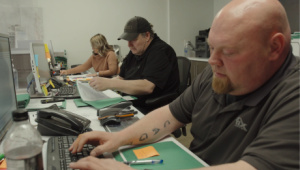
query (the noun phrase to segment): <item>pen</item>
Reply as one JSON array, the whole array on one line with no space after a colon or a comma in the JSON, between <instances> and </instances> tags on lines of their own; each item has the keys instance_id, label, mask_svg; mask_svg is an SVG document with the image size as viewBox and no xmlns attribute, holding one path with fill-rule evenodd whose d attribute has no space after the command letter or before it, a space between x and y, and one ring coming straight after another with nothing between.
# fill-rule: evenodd
<instances>
[{"instance_id":1,"label":"pen","mask_svg":"<svg viewBox=\"0 0 300 170\"><path fill-rule=\"evenodd\" d=\"M134 113L128 113L130 114L118 115L110 115L102 117L98 117L98 120L105 119L111 117L117 117L121 118L128 117L133 117L134 115Z\"/></svg>"},{"instance_id":2,"label":"pen","mask_svg":"<svg viewBox=\"0 0 300 170\"><path fill-rule=\"evenodd\" d=\"M132 161L125 161L122 163L128 164L126 165L137 164L156 164L163 163L163 160L134 160Z\"/></svg>"}]
</instances>

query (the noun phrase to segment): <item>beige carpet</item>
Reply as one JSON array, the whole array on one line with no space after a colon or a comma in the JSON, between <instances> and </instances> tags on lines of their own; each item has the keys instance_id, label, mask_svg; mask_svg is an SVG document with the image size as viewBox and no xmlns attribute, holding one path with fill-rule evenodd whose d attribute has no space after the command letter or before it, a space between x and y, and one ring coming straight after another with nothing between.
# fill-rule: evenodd
<instances>
[{"instance_id":1,"label":"beige carpet","mask_svg":"<svg viewBox=\"0 0 300 170\"><path fill-rule=\"evenodd\" d=\"M172 134L172 136L186 147L189 148L190 144L190 143L193 139L192 135L190 133L191 123L187 125L186 128L187 136L183 136L182 134L179 138L175 138Z\"/></svg>"}]
</instances>

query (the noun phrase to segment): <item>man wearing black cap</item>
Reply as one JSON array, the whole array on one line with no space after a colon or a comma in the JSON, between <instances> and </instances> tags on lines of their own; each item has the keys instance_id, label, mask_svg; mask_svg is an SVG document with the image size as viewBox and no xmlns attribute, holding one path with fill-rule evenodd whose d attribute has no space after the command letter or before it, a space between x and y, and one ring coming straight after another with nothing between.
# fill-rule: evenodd
<instances>
[{"instance_id":1,"label":"man wearing black cap","mask_svg":"<svg viewBox=\"0 0 300 170\"><path fill-rule=\"evenodd\" d=\"M124 28L124 32L118 39L118 40L122 39L127 40L130 51L124 60L121 67L119 76L115 79L95 78L91 80L90 85L97 90L113 89L129 95L135 96L139 99L133 101L133 105L145 112L153 109L155 109L145 105L145 100L151 98L155 98L168 93L177 92L179 85L179 74L176 54L172 47L160 39L154 32L152 28L153 26L145 19L141 17L135 16L127 22Z\"/></svg>"}]
</instances>

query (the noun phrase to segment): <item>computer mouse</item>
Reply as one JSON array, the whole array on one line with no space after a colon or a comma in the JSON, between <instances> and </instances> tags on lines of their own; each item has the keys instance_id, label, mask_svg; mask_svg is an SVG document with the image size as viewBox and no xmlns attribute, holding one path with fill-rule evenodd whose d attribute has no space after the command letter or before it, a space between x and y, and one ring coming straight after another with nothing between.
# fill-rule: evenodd
<instances>
[{"instance_id":1,"label":"computer mouse","mask_svg":"<svg viewBox=\"0 0 300 170\"><path fill-rule=\"evenodd\" d=\"M116 126L121 124L121 122L120 118L114 117L107 117L109 118L102 119L100 120L100 124L103 126Z\"/></svg>"},{"instance_id":2,"label":"computer mouse","mask_svg":"<svg viewBox=\"0 0 300 170\"><path fill-rule=\"evenodd\" d=\"M94 131L90 128L88 127L84 129L84 132L87 132Z\"/></svg>"}]
</instances>

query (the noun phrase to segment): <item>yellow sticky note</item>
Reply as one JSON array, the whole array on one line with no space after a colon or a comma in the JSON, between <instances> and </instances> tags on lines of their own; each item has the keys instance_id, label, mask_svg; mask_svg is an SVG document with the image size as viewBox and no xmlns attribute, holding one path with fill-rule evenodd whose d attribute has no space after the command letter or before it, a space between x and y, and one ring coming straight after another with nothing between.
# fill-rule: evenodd
<instances>
[{"instance_id":1,"label":"yellow sticky note","mask_svg":"<svg viewBox=\"0 0 300 170\"><path fill-rule=\"evenodd\" d=\"M150 158L148 157L158 156L159 154L153 146L149 146L144 148L133 150L133 151L137 158L139 159Z\"/></svg>"},{"instance_id":2,"label":"yellow sticky note","mask_svg":"<svg viewBox=\"0 0 300 170\"><path fill-rule=\"evenodd\" d=\"M6 169L7 168L6 159L5 159L1 162L0 167L0 169Z\"/></svg>"}]
</instances>

